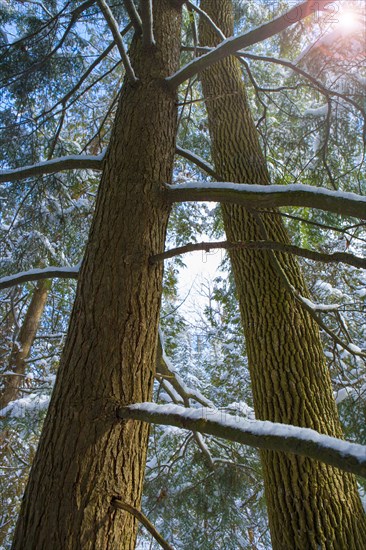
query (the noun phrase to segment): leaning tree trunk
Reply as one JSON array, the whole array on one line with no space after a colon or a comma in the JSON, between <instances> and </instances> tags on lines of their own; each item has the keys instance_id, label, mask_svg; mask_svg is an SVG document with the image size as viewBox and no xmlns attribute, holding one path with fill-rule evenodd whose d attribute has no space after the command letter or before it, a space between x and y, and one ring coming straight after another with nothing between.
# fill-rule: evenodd
<instances>
[{"instance_id":1,"label":"leaning tree trunk","mask_svg":"<svg viewBox=\"0 0 366 550\"><path fill-rule=\"evenodd\" d=\"M113 508L112 499L117 496L138 509L140 504L147 446L148 424L131 421L121 423L115 416L116 406L151 400L152 393L162 281L162 267L149 265L148 257L163 250L168 216L168 207L160 201L158 192L162 183L171 180L175 145L176 123L175 97L163 85L163 79L177 69L180 51L180 13L169 0L153 0L156 47L143 49L141 38L135 38L131 50L131 59L139 82L135 86L126 81L123 87L98 194L96 209L78 285L66 343L47 417L23 502L13 544L14 549L77 550L134 549L136 534L136 520L129 513Z\"/></svg>"},{"instance_id":2,"label":"leaning tree trunk","mask_svg":"<svg viewBox=\"0 0 366 550\"><path fill-rule=\"evenodd\" d=\"M41 317L45 307L50 286L49 280L42 280L37 285L34 291L20 330L13 345L6 371L13 373L4 377L3 386L0 392L0 411L18 397L24 377L26 365L26 360L29 354L34 341Z\"/></svg>"},{"instance_id":3,"label":"leaning tree trunk","mask_svg":"<svg viewBox=\"0 0 366 550\"><path fill-rule=\"evenodd\" d=\"M333 396L330 376L322 349L318 327L284 284L282 269L291 284L303 295L307 296L307 289L296 261L287 256L276 253L275 260L271 252L239 250L231 252L231 257L246 340L256 416L260 419L312 428L322 433L343 437ZM269 519L273 548L279 550L331 548L342 549L366 548L366 521L354 478L350 475L320 463L298 456L266 451L261 454ZM212 153L216 171L223 181L269 184L269 176L249 107L238 60L231 56L201 74L212 142ZM275 210L252 215L242 207L227 205L222 208L226 233L230 241L267 239L288 242L288 238L280 217ZM228 37L233 34L232 0L202 0L201 6ZM200 28L200 45L215 46L220 40L208 24L201 19Z\"/></svg>"}]
</instances>

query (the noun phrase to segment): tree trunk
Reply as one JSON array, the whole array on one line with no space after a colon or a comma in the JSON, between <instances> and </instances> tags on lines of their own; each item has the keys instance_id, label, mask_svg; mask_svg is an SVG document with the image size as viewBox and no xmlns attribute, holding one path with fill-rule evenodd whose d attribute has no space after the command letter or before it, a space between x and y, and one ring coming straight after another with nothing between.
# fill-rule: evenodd
<instances>
[{"instance_id":1,"label":"tree trunk","mask_svg":"<svg viewBox=\"0 0 366 550\"><path fill-rule=\"evenodd\" d=\"M50 283L46 279L38 283L34 291L26 314L21 328L12 349L6 371L10 371L14 374L4 377L4 384L0 394L0 411L18 397L21 385L24 379L23 376L25 372L26 360L29 354L34 341L41 317L46 304Z\"/></svg>"},{"instance_id":2,"label":"tree trunk","mask_svg":"<svg viewBox=\"0 0 366 550\"><path fill-rule=\"evenodd\" d=\"M258 251L236 250L231 252L231 257L246 340L256 418L311 428L323 433L342 438L342 432L332 391L331 381L322 348L318 326L285 286L281 268L290 282L302 295L307 296L308 292L296 260L282 254ZM273 548L280 550L332 548L339 549L353 549L366 548L366 520L353 476L314 461L297 456L265 451L261 454L269 519ZM222 180L258 184L269 184L269 176L249 107L238 60L232 57L219 62L202 73L201 77L208 115L215 169ZM280 217L275 210L252 214L239 205L225 205L222 210L228 241L269 239L284 242L290 242ZM231 0L202 0L201 6L228 37L233 34L233 13ZM201 19L200 28L200 44L206 46L216 45L220 40L208 24Z\"/></svg>"},{"instance_id":3,"label":"tree trunk","mask_svg":"<svg viewBox=\"0 0 366 550\"><path fill-rule=\"evenodd\" d=\"M157 195L161 184L171 180L175 146L176 124L176 97L163 86L162 80L177 69L180 52L181 13L167 0L154 0L154 30L157 46L144 50L140 38L134 38L130 54L139 83L133 85L126 81L123 87L98 194L96 209L79 281L67 339L47 417L23 502L12 549L76 550L133 549L136 537L136 519L128 513L114 508L111 501L117 496L137 509L140 505L147 447L148 429L147 424L131 421L120 423L115 415L116 405L150 400L152 395L162 281L162 267L149 265L148 257L163 250L169 210Z\"/></svg>"}]
</instances>

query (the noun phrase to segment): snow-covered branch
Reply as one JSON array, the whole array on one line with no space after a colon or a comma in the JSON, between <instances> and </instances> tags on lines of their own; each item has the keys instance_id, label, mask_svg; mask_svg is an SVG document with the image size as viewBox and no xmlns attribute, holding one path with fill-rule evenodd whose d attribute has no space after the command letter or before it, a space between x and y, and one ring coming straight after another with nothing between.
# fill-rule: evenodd
<instances>
[{"instance_id":1,"label":"snow-covered branch","mask_svg":"<svg viewBox=\"0 0 366 550\"><path fill-rule=\"evenodd\" d=\"M37 269L33 269L26 271L17 273L13 275L7 276L0 279L0 290L8 288L31 281L37 281L42 279L61 278L70 278L77 279L81 265L70 266L60 267L50 267Z\"/></svg>"},{"instance_id":2,"label":"snow-covered branch","mask_svg":"<svg viewBox=\"0 0 366 550\"><path fill-rule=\"evenodd\" d=\"M267 208L286 206L294 206L315 208L347 216L352 216L362 219L366 219L366 196L361 196L350 192L335 191L320 187L300 184L278 185L264 185L240 184L228 182L190 182L185 184L173 185L165 185L164 195L166 199L172 202L195 201L209 201L241 204L248 207Z\"/></svg>"},{"instance_id":3,"label":"snow-covered branch","mask_svg":"<svg viewBox=\"0 0 366 550\"><path fill-rule=\"evenodd\" d=\"M366 269L366 259L344 252L337 252L329 254L303 248L291 244L274 241L263 241L232 242L228 241L191 243L165 251L165 252L155 255L150 258L150 263L154 264L176 256L182 254L194 251L204 251L209 252L215 249L224 249L228 250L237 249L266 250L272 250L296 255L308 259L325 263L344 263L359 268Z\"/></svg>"},{"instance_id":4,"label":"snow-covered branch","mask_svg":"<svg viewBox=\"0 0 366 550\"><path fill-rule=\"evenodd\" d=\"M85 169L102 170L105 154L104 150L100 155L71 155L57 158L18 168L11 170L0 170L0 183L16 181L21 179L68 170L81 169Z\"/></svg>"},{"instance_id":5,"label":"snow-covered branch","mask_svg":"<svg viewBox=\"0 0 366 550\"><path fill-rule=\"evenodd\" d=\"M183 402L186 407L190 407L190 399L192 399L198 403L206 407L212 407L213 403L209 400L196 389L188 387L176 371L170 360L165 353L163 336L161 331L159 328L158 347L156 369L157 375L161 375L165 384L172 387L170 393L179 396L181 402ZM169 387L165 388L169 391Z\"/></svg>"},{"instance_id":6,"label":"snow-covered branch","mask_svg":"<svg viewBox=\"0 0 366 550\"><path fill-rule=\"evenodd\" d=\"M98 3L116 44L120 53L121 58L128 78L132 83L136 83L138 79L135 74L130 61L123 42L122 36L119 30L118 24L109 6L105 0L97 0Z\"/></svg>"},{"instance_id":7,"label":"snow-covered branch","mask_svg":"<svg viewBox=\"0 0 366 550\"><path fill-rule=\"evenodd\" d=\"M0 170L0 183L16 181L27 178L37 176L64 171L79 169L83 169L102 170L106 151L105 149L100 155L70 155L40 162L35 164L21 167L9 170ZM176 148L176 154L186 159L197 166L216 179L219 179L213 167L202 158L194 153L178 146Z\"/></svg>"},{"instance_id":8,"label":"snow-covered branch","mask_svg":"<svg viewBox=\"0 0 366 550\"><path fill-rule=\"evenodd\" d=\"M312 13L324 10L327 4L331 4L329 0L306 0L295 6L285 13L259 27L235 37L231 37L223 41L215 48L206 54L193 60L184 66L171 76L165 79L170 89L175 89L185 81L199 73L213 64L230 55L234 54L241 49L251 46L267 39L279 33L295 23L305 18Z\"/></svg>"},{"instance_id":9,"label":"snow-covered branch","mask_svg":"<svg viewBox=\"0 0 366 550\"><path fill-rule=\"evenodd\" d=\"M218 175L214 170L213 166L206 162L203 158L188 150L180 147L176 145L176 154L184 158L193 164L197 166L203 170L209 175L216 179L216 180L220 179Z\"/></svg>"},{"instance_id":10,"label":"snow-covered branch","mask_svg":"<svg viewBox=\"0 0 366 550\"><path fill-rule=\"evenodd\" d=\"M230 415L224 412L206 408L196 409L189 409L175 405L158 405L150 403L141 403L117 409L117 416L121 419L133 419L153 423L173 426L215 436L232 441L258 448L297 454L326 463L330 465L366 478L366 446L348 442L316 432L315 430L277 423L255 420L245 420L237 416Z\"/></svg>"}]
</instances>

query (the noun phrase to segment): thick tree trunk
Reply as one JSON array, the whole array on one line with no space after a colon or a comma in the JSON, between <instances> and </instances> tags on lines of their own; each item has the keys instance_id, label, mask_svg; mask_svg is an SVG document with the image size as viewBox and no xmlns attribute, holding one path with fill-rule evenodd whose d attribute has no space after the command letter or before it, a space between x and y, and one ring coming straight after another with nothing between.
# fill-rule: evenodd
<instances>
[{"instance_id":1,"label":"thick tree trunk","mask_svg":"<svg viewBox=\"0 0 366 550\"><path fill-rule=\"evenodd\" d=\"M34 291L22 325L11 352L7 368L6 370L14 374L4 377L3 387L0 393L0 411L12 401L18 397L21 386L24 380L23 376L25 372L26 360L29 354L34 341L41 317L43 313L46 303L50 284L46 279L38 283Z\"/></svg>"},{"instance_id":2,"label":"thick tree trunk","mask_svg":"<svg viewBox=\"0 0 366 550\"><path fill-rule=\"evenodd\" d=\"M324 356L317 325L289 291L284 283L279 267L284 271L290 283L306 296L307 289L296 261L287 256L276 253L278 265L269 252L239 250L231 252L231 257L246 339L253 392L254 405L257 418L312 428L322 433L343 437L332 392L331 380ZM261 453L273 549L280 550L332 548L341 549L353 549L366 548L366 521L354 478L350 475L320 463L294 455L266 451ZM222 180L258 184L269 184L269 176L249 107L238 61L231 56L202 73L202 84L207 107L215 168ZM266 239L288 242L286 231L276 211L253 215L242 207L227 205L222 207L227 238L231 241ZM202 0L201 6L228 37L233 34L232 0ZM205 21L200 22L200 44L212 46L221 41Z\"/></svg>"},{"instance_id":3,"label":"thick tree trunk","mask_svg":"<svg viewBox=\"0 0 366 550\"><path fill-rule=\"evenodd\" d=\"M116 495L137 509L140 505L149 427L143 423L130 421L121 423L115 416L116 405L151 400L157 342L157 332L162 280L162 267L149 265L148 256L163 251L169 208L159 200L158 191L161 184L171 180L175 145L176 123L175 97L163 86L163 79L178 68L181 24L179 11L167 0L154 0L154 30L157 47L143 49L140 38L133 40L131 59L139 81L136 86L126 82L123 88L98 195L96 209L79 281L67 339L52 398L21 510L13 545L14 549L77 550L134 549L136 534L136 520L130 513L113 508L112 501Z\"/></svg>"}]
</instances>

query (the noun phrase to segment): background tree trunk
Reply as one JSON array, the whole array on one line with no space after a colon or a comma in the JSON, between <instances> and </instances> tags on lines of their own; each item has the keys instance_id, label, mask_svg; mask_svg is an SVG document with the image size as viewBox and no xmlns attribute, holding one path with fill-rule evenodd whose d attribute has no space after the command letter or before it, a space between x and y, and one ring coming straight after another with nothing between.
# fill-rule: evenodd
<instances>
[{"instance_id":1,"label":"background tree trunk","mask_svg":"<svg viewBox=\"0 0 366 550\"><path fill-rule=\"evenodd\" d=\"M230 252L246 339L256 418L312 428L322 433L342 438L342 432L332 391L330 375L325 361L317 325L285 286L279 267L284 271L290 283L304 296L309 296L297 262L289 256L274 252L277 263L270 252L239 250ZM269 519L273 548L277 550L332 548L343 549L348 548L357 549L366 547L366 520L354 478L350 475L320 463L297 456L265 451L261 453ZM223 181L263 184L269 184L269 176L249 107L238 60L231 56L202 73L201 77L208 114L215 170ZM230 241L271 239L282 242L290 242L277 211L252 213L236 205L224 205L223 212L225 230ZM233 34L233 13L231 0L202 0L201 6L228 37ZM216 45L220 40L209 25L201 18L200 29L200 44L206 46Z\"/></svg>"},{"instance_id":2,"label":"background tree trunk","mask_svg":"<svg viewBox=\"0 0 366 550\"><path fill-rule=\"evenodd\" d=\"M131 59L139 82L135 85L124 83L98 195L96 209L79 281L67 339L52 398L21 510L13 545L13 549L97 550L134 548L136 536L136 520L129 513L112 508L111 501L116 496L139 509L147 447L148 429L147 424L131 421L121 423L115 416L116 405L150 400L152 394L162 280L162 266L149 266L148 256L163 251L169 208L160 201L157 192L161 184L171 180L175 146L176 124L175 96L164 87L162 79L177 69L179 59L181 23L179 11L167 0L154 0L154 30L157 47L143 49L140 38L133 40Z\"/></svg>"},{"instance_id":3,"label":"background tree trunk","mask_svg":"<svg viewBox=\"0 0 366 550\"><path fill-rule=\"evenodd\" d=\"M4 377L3 387L0 393L0 411L12 401L17 398L19 394L19 390L24 379L25 368L26 364L25 361L28 357L35 338L41 317L45 307L50 286L50 281L44 280L38 283L34 291L20 330L13 345L12 349L6 370L14 374Z\"/></svg>"}]
</instances>

